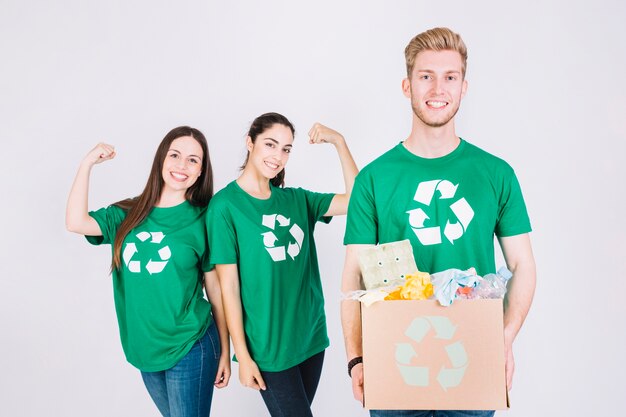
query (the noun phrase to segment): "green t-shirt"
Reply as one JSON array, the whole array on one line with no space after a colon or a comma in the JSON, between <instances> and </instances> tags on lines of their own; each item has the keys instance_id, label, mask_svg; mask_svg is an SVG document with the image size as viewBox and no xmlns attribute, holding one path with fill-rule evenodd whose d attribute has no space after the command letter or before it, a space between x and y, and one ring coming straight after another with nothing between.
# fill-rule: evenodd
<instances>
[{"instance_id":1,"label":"green t-shirt","mask_svg":"<svg viewBox=\"0 0 626 417\"><path fill-rule=\"evenodd\" d=\"M439 158L429 159L418 157L409 151L400 143L364 168L357 177L350 200L344 244L377 244L407 239L411 241L417 265L421 271L433 273L452 268L464 269L475 267L480 275L495 272L494 236L505 237L531 232L531 227L519 184L512 168L504 161L461 139L459 146L452 153Z\"/></svg>"},{"instance_id":2,"label":"green t-shirt","mask_svg":"<svg viewBox=\"0 0 626 417\"><path fill-rule=\"evenodd\" d=\"M331 218L322 216L328 209L334 194L315 193L299 188L271 188L271 197L266 200L254 198L241 189L234 180L213 197L209 206L207 220L211 264L237 264L239 271L244 328L249 352L262 371L281 371L296 365L328 347L329 343L327 334L323 295L313 234L316 221L329 222Z\"/></svg>"},{"instance_id":3,"label":"green t-shirt","mask_svg":"<svg viewBox=\"0 0 626 417\"><path fill-rule=\"evenodd\" d=\"M170 208L153 208L145 220L128 234L123 242L121 269L113 271L114 296L121 341L128 362L144 372L162 371L171 368L184 356L204 333L212 321L210 304L203 296L203 272L213 269L208 260L208 255L205 222L206 208L195 207L186 201L181 204ZM98 223L103 236L86 236L91 244L113 244L116 233L127 212L114 205L89 213Z\"/></svg>"}]
</instances>

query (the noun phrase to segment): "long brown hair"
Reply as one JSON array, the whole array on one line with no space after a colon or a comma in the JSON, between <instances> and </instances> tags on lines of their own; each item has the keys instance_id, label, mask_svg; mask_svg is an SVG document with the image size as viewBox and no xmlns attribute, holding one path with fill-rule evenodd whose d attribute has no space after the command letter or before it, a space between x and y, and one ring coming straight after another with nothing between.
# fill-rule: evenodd
<instances>
[{"instance_id":1,"label":"long brown hair","mask_svg":"<svg viewBox=\"0 0 626 417\"><path fill-rule=\"evenodd\" d=\"M266 113L258 117L253 121L247 134L250 137L253 144L255 143L258 136L276 124L280 124L289 128L295 137L295 129L291 122L284 116L278 113ZM284 187L285 183L285 169L283 168L275 177L270 180L271 184L277 187ZM240 171L244 169L249 159L250 152L248 151L244 162L240 168Z\"/></svg>"},{"instance_id":2,"label":"long brown hair","mask_svg":"<svg viewBox=\"0 0 626 417\"><path fill-rule=\"evenodd\" d=\"M206 138L199 130L188 126L181 126L171 130L160 143L155 154L152 166L147 183L142 193L136 197L120 201L113 204L127 211L127 215L118 229L114 240L113 249L112 270L121 268L121 252L123 241L130 231L143 221L160 199L164 184L162 173L164 161L173 141L181 137L189 136L195 139L201 147L203 152L201 175L191 187L186 190L185 197L192 205L202 207L207 205L213 195L213 173Z\"/></svg>"}]
</instances>

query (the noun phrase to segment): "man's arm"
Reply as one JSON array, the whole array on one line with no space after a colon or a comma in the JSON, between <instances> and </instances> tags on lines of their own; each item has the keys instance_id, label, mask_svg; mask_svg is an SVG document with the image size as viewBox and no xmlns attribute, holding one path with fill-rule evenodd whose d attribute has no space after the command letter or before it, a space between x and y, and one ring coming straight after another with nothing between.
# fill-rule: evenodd
<instances>
[{"instance_id":1,"label":"man's arm","mask_svg":"<svg viewBox=\"0 0 626 417\"><path fill-rule=\"evenodd\" d=\"M512 348L513 343L527 315L531 305L536 285L536 275L535 262L528 232L521 235L498 238L508 269L514 274L508 285L508 290L504 302L505 307L504 318L505 353L507 388L511 390L514 370L514 360Z\"/></svg>"},{"instance_id":2,"label":"man's arm","mask_svg":"<svg viewBox=\"0 0 626 417\"><path fill-rule=\"evenodd\" d=\"M360 308L359 301L353 300L343 300L341 307L342 326L343 330L347 359L349 361L356 357L362 356L362 342ZM361 249L372 245L359 245L354 244L346 246L346 254L344 268L342 276L342 292L346 294L352 291L363 289L361 274L358 262L358 254ZM351 374L354 398L362 403L363 401L363 364L358 364L352 368Z\"/></svg>"}]
</instances>

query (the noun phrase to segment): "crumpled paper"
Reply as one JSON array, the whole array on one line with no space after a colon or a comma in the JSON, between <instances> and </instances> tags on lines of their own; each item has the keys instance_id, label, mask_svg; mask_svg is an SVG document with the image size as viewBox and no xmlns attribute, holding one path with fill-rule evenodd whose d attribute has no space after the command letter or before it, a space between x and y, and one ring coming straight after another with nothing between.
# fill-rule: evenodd
<instances>
[{"instance_id":1,"label":"crumpled paper","mask_svg":"<svg viewBox=\"0 0 626 417\"><path fill-rule=\"evenodd\" d=\"M389 293L380 289L368 291L357 299L362 303L367 307L368 307L375 303L379 301L385 300Z\"/></svg>"}]
</instances>

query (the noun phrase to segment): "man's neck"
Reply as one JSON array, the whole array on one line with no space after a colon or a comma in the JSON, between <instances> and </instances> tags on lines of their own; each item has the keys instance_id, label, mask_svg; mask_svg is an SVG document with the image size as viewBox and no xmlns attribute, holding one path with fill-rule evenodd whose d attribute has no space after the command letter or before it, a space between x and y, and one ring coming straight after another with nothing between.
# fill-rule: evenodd
<instances>
[{"instance_id":1,"label":"man's neck","mask_svg":"<svg viewBox=\"0 0 626 417\"><path fill-rule=\"evenodd\" d=\"M414 154L421 157L430 159L442 157L449 154L457 148L460 143L460 139L456 134L453 119L445 125L440 127L433 127L425 125L414 117L414 119L411 133L404 143L405 148Z\"/></svg>"}]
</instances>

